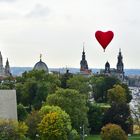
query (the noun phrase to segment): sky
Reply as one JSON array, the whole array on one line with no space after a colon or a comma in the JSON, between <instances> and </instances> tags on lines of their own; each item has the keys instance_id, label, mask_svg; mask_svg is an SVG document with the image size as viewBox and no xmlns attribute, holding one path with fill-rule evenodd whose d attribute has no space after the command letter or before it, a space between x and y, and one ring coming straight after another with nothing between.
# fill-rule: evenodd
<instances>
[{"instance_id":1,"label":"sky","mask_svg":"<svg viewBox=\"0 0 140 140\"><path fill-rule=\"evenodd\" d=\"M79 68L83 47L83 41L85 45L86 58L88 62L89 68L103 68L107 60L110 64L111 68L115 68L117 61L117 57L120 47L122 52L124 65L125 68L140 68L140 4L140 0L0 0L0 50L3 56L4 65L7 58L9 58L10 66L33 67L35 63L39 61L40 54L42 54L42 60L47 64L49 68L59 68L70 67ZM114 37L113 39L104 52L102 48L95 38L95 31L100 30L105 32L110 30L114 32Z\"/></svg>"}]
</instances>

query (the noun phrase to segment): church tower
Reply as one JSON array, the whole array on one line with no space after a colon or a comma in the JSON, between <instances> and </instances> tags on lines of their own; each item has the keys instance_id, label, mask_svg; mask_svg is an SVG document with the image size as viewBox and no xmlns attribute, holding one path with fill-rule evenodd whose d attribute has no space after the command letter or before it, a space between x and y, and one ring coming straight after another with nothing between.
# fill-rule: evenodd
<instances>
[{"instance_id":1,"label":"church tower","mask_svg":"<svg viewBox=\"0 0 140 140\"><path fill-rule=\"evenodd\" d=\"M117 72L120 73L124 73L124 65L122 60L123 58L121 53L121 49L120 48L119 52L117 66Z\"/></svg>"},{"instance_id":2,"label":"church tower","mask_svg":"<svg viewBox=\"0 0 140 140\"><path fill-rule=\"evenodd\" d=\"M3 61L2 55L0 51L0 76L3 76L4 74Z\"/></svg>"},{"instance_id":3,"label":"church tower","mask_svg":"<svg viewBox=\"0 0 140 140\"><path fill-rule=\"evenodd\" d=\"M81 71L89 70L88 69L88 65L86 59L84 48L84 46L83 46L82 59L80 62L80 67L81 65L80 70Z\"/></svg>"},{"instance_id":4,"label":"church tower","mask_svg":"<svg viewBox=\"0 0 140 140\"><path fill-rule=\"evenodd\" d=\"M10 67L9 62L7 57L7 59L5 67L5 76L11 76Z\"/></svg>"},{"instance_id":5,"label":"church tower","mask_svg":"<svg viewBox=\"0 0 140 140\"><path fill-rule=\"evenodd\" d=\"M108 61L107 61L105 65L105 73L110 73L110 65Z\"/></svg>"}]
</instances>

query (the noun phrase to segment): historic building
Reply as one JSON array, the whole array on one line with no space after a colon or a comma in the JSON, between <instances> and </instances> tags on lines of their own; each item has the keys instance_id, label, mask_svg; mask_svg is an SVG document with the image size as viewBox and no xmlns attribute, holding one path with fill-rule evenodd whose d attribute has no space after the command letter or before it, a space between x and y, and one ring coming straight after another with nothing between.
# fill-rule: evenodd
<instances>
[{"instance_id":1,"label":"historic building","mask_svg":"<svg viewBox=\"0 0 140 140\"><path fill-rule=\"evenodd\" d=\"M3 67L3 60L1 52L0 53L0 77L3 77L1 78L11 76L10 67L8 59L7 59L5 67Z\"/></svg>"},{"instance_id":2,"label":"historic building","mask_svg":"<svg viewBox=\"0 0 140 140\"><path fill-rule=\"evenodd\" d=\"M49 71L49 70L46 64L42 61L41 56L40 54L40 61L36 63L33 69L36 70L44 70L47 74Z\"/></svg>"},{"instance_id":3,"label":"historic building","mask_svg":"<svg viewBox=\"0 0 140 140\"><path fill-rule=\"evenodd\" d=\"M125 80L124 71L123 57L121 52L121 48L119 51L119 53L117 59L118 59L116 67L116 69L114 68L110 68L110 65L108 61L107 61L105 65L105 69L103 70L101 70L101 74L104 74L110 76L114 76L118 78L119 80L124 81Z\"/></svg>"},{"instance_id":4,"label":"historic building","mask_svg":"<svg viewBox=\"0 0 140 140\"><path fill-rule=\"evenodd\" d=\"M80 62L80 74L86 75L90 75L91 74L91 70L88 69L88 64L86 58L85 51L84 50L84 46L83 46L82 59Z\"/></svg>"}]
</instances>

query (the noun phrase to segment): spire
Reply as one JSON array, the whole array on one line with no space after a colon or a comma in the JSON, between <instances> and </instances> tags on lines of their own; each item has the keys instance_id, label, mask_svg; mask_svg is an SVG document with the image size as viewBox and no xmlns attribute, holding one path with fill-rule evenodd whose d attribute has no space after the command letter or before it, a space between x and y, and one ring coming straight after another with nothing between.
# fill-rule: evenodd
<instances>
[{"instance_id":1,"label":"spire","mask_svg":"<svg viewBox=\"0 0 140 140\"><path fill-rule=\"evenodd\" d=\"M83 42L83 52L85 52L85 42Z\"/></svg>"},{"instance_id":2,"label":"spire","mask_svg":"<svg viewBox=\"0 0 140 140\"><path fill-rule=\"evenodd\" d=\"M42 61L42 54L40 54L40 61Z\"/></svg>"},{"instance_id":3,"label":"spire","mask_svg":"<svg viewBox=\"0 0 140 140\"><path fill-rule=\"evenodd\" d=\"M120 73L124 72L123 71L124 66L123 63L122 59L123 59L121 52L121 49L119 49L119 52L117 66L117 71Z\"/></svg>"},{"instance_id":4,"label":"spire","mask_svg":"<svg viewBox=\"0 0 140 140\"><path fill-rule=\"evenodd\" d=\"M0 50L0 67L3 68L3 60L2 55Z\"/></svg>"},{"instance_id":5,"label":"spire","mask_svg":"<svg viewBox=\"0 0 140 140\"><path fill-rule=\"evenodd\" d=\"M119 53L121 53L121 48L119 48Z\"/></svg>"},{"instance_id":6,"label":"spire","mask_svg":"<svg viewBox=\"0 0 140 140\"><path fill-rule=\"evenodd\" d=\"M6 62L5 69L5 75L7 76L11 76L10 67L8 59L8 57Z\"/></svg>"},{"instance_id":7,"label":"spire","mask_svg":"<svg viewBox=\"0 0 140 140\"><path fill-rule=\"evenodd\" d=\"M0 52L0 59L2 57L1 50Z\"/></svg>"},{"instance_id":8,"label":"spire","mask_svg":"<svg viewBox=\"0 0 140 140\"><path fill-rule=\"evenodd\" d=\"M9 62L7 57L6 65L10 66L9 65Z\"/></svg>"},{"instance_id":9,"label":"spire","mask_svg":"<svg viewBox=\"0 0 140 140\"><path fill-rule=\"evenodd\" d=\"M81 68L80 69L81 71L88 70L88 65L86 60L85 49L84 43L83 41L83 46L82 59L80 62Z\"/></svg>"}]
</instances>

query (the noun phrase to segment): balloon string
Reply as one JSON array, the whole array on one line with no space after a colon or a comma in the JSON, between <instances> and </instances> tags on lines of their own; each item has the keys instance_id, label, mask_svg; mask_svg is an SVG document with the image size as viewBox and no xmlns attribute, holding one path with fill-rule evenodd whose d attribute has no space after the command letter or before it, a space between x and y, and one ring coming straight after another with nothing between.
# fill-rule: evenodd
<instances>
[{"instance_id":1,"label":"balloon string","mask_svg":"<svg viewBox=\"0 0 140 140\"><path fill-rule=\"evenodd\" d=\"M105 48L104 51L105 53Z\"/></svg>"}]
</instances>

